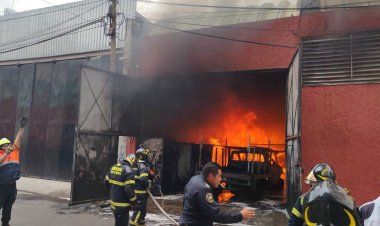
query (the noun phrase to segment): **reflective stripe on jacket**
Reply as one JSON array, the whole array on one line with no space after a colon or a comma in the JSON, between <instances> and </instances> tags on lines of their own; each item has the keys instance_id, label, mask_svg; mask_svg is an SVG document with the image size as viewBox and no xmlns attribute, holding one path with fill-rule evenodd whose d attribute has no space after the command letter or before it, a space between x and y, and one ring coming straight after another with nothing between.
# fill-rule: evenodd
<instances>
[{"instance_id":1,"label":"reflective stripe on jacket","mask_svg":"<svg viewBox=\"0 0 380 226\"><path fill-rule=\"evenodd\" d=\"M136 201L136 196L134 192L134 186L135 182L134 177L133 170L130 164L126 161L122 161L122 162L115 165L111 167L107 175L106 174L105 182L109 185L110 191L111 207L112 209L119 208L123 208L130 207L132 202Z\"/></svg>"},{"instance_id":2,"label":"reflective stripe on jacket","mask_svg":"<svg viewBox=\"0 0 380 226\"><path fill-rule=\"evenodd\" d=\"M150 169L148 164L144 161L143 160L139 160L138 162L138 166L135 172L135 178L136 182L135 191L136 194L147 194L147 190L149 187L149 175Z\"/></svg>"}]
</instances>

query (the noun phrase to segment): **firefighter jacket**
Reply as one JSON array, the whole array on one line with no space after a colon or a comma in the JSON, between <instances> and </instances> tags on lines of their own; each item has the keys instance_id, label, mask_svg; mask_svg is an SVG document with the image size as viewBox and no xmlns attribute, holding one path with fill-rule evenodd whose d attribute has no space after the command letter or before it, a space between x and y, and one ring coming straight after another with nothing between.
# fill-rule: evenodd
<instances>
[{"instance_id":1,"label":"firefighter jacket","mask_svg":"<svg viewBox=\"0 0 380 226\"><path fill-rule=\"evenodd\" d=\"M218 204L214 201L211 188L205 179L201 175L197 175L192 177L185 187L184 196L183 211L179 221L180 224L188 224L200 226L209 226L213 225L213 222L222 223L236 223L242 221L242 216L240 212L223 212L219 209Z\"/></svg>"},{"instance_id":2,"label":"firefighter jacket","mask_svg":"<svg viewBox=\"0 0 380 226\"><path fill-rule=\"evenodd\" d=\"M121 208L130 208L131 204L136 200L136 196L134 192L134 188L135 182L134 178L133 169L129 162L123 160L122 162L115 165L111 167L105 179L106 186L110 189L111 209L116 210L114 209Z\"/></svg>"},{"instance_id":3,"label":"firefighter jacket","mask_svg":"<svg viewBox=\"0 0 380 226\"><path fill-rule=\"evenodd\" d=\"M19 152L20 154L19 148L14 145L13 146L14 151L10 153L7 157L4 162L0 164L0 184L8 184L16 182L20 177ZM6 151L0 150L0 156L4 155Z\"/></svg>"},{"instance_id":4,"label":"firefighter jacket","mask_svg":"<svg viewBox=\"0 0 380 226\"><path fill-rule=\"evenodd\" d=\"M293 208L289 219L288 226L301 226L305 224L308 225L330 225L349 226L353 225L362 226L358 210L351 196L348 195L347 190L339 186L333 181L323 181L316 185L308 192L300 196L297 200Z\"/></svg>"},{"instance_id":5,"label":"firefighter jacket","mask_svg":"<svg viewBox=\"0 0 380 226\"><path fill-rule=\"evenodd\" d=\"M363 222L362 222L364 226L376 226L380 225L380 195L378 198L370 202L363 204L360 208L360 210Z\"/></svg>"},{"instance_id":6,"label":"firefighter jacket","mask_svg":"<svg viewBox=\"0 0 380 226\"><path fill-rule=\"evenodd\" d=\"M296 201L292 210L291 215L289 219L288 226L302 226L304 221L302 213L303 213L303 210L304 198L307 194L306 192L305 194L301 195Z\"/></svg>"},{"instance_id":7,"label":"firefighter jacket","mask_svg":"<svg viewBox=\"0 0 380 226\"><path fill-rule=\"evenodd\" d=\"M135 172L135 178L134 176L136 183L135 188L135 192L137 195L146 194L147 194L147 190L149 187L149 177L150 169L148 163L142 160L139 160L137 166L137 168Z\"/></svg>"}]
</instances>

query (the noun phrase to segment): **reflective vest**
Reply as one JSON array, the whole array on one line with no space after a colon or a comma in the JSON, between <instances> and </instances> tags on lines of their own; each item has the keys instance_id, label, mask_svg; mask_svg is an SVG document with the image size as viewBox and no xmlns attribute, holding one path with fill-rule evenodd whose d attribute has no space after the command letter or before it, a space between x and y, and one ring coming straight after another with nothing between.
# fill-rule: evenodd
<instances>
[{"instance_id":1,"label":"reflective vest","mask_svg":"<svg viewBox=\"0 0 380 226\"><path fill-rule=\"evenodd\" d=\"M9 154L6 158L4 162L0 164L0 184L14 183L14 182L20 178L20 173L19 156L20 150L14 144L13 147L14 151ZM4 155L5 151L4 150L0 150L0 156Z\"/></svg>"}]
</instances>

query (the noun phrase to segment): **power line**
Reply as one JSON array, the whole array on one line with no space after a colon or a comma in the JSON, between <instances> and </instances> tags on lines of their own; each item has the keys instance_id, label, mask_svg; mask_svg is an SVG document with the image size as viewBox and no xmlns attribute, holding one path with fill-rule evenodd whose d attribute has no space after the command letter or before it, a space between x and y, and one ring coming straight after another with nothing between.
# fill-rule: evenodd
<instances>
[{"instance_id":1,"label":"power line","mask_svg":"<svg viewBox=\"0 0 380 226\"><path fill-rule=\"evenodd\" d=\"M38 13L30 15L21 16L19 17L11 18L0 20L0 22L9 21L20 19L32 17L42 15L44 15L56 12L62 10L60 9L56 9L58 10L53 10L51 11ZM102 2L105 0L93 0L93 1L86 3L65 8L66 10L69 9L75 8L87 5L92 4L96 2Z\"/></svg>"},{"instance_id":2,"label":"power line","mask_svg":"<svg viewBox=\"0 0 380 226\"><path fill-rule=\"evenodd\" d=\"M79 17L84 20L87 20L79 15L65 9L66 8L62 8L58 5L56 5L46 0L41 0L49 4L58 8L63 11L64 11L77 17Z\"/></svg>"},{"instance_id":3,"label":"power line","mask_svg":"<svg viewBox=\"0 0 380 226\"><path fill-rule=\"evenodd\" d=\"M317 0L311 0L309 4L307 5L302 9L301 8L298 21L298 25L297 34L299 37L300 28L302 17L303 12L315 2Z\"/></svg>"},{"instance_id":4,"label":"power line","mask_svg":"<svg viewBox=\"0 0 380 226\"><path fill-rule=\"evenodd\" d=\"M290 7L286 8L274 7L247 7L231 6L211 5L190 4L184 3L163 2L156 2L148 0L136 0L140 2L141 2L157 4L172 5L179 6L191 7L210 8L232 9L237 9L264 10L277 10L275 11L284 10L300 10L303 8L297 7ZM322 7L310 7L306 9L308 10L312 10L333 9L346 9L359 8L380 7L380 6L376 5L376 6L371 5L369 6L346 6L341 4L341 5L330 6ZM374 2L380 2L380 1L371 1Z\"/></svg>"},{"instance_id":5,"label":"power line","mask_svg":"<svg viewBox=\"0 0 380 226\"><path fill-rule=\"evenodd\" d=\"M41 39L44 40L46 37L43 36L47 36L50 37L49 34L55 34L52 36L56 35L56 33L61 31L65 31L67 32L69 28L74 28L74 29L78 27L79 26L85 25L94 21L95 20L90 20L86 22L84 22L61 29L50 32L37 36L36 37L36 38L43 37L45 38ZM9 48L16 48L20 46L26 45L30 44L23 41L26 41L33 40L34 36L33 38L26 38L25 40L12 43L9 43L5 45L2 45L3 49L6 49L8 45ZM39 41L37 40L33 41L29 43L34 43ZM96 20L100 20L102 19L98 19ZM17 44L19 45L16 45Z\"/></svg>"},{"instance_id":6,"label":"power line","mask_svg":"<svg viewBox=\"0 0 380 226\"><path fill-rule=\"evenodd\" d=\"M0 51L4 51L8 52L13 51L19 49L19 47L27 47L31 45L38 44L42 41L44 42L44 40L49 39L53 37L60 36L68 32L68 33L72 33L72 31L76 31L78 29L80 30L82 26L87 26L85 25L91 26L87 24L92 22L94 21L90 21L86 23L82 23L76 26L71 26L74 28L70 30L64 30L62 29L63 32L58 34L56 34L42 38L42 39L35 40L28 42L20 43L16 45L8 45L8 47L2 48Z\"/></svg>"},{"instance_id":7,"label":"power line","mask_svg":"<svg viewBox=\"0 0 380 226\"><path fill-rule=\"evenodd\" d=\"M173 28L172 28L157 24L152 24L152 25L167 29L192 34L207 37L220 39L229 41L233 41L238 42L251 44L267 46L276 47L286 48L290 48L292 49L297 48L297 46L279 45L270 43L266 43L253 41L244 40L231 38L220 36L206 34L190 31Z\"/></svg>"},{"instance_id":8,"label":"power line","mask_svg":"<svg viewBox=\"0 0 380 226\"><path fill-rule=\"evenodd\" d=\"M257 28L243 27L220 25L201 24L195 23L190 23L177 21L169 20L161 20L152 18L144 17L145 18L149 20L151 20L166 23L171 23L187 25L199 26L208 27L226 28L228 29L247 30L259 30L270 31L289 32L298 31L295 29L279 29L261 28Z\"/></svg>"},{"instance_id":9,"label":"power line","mask_svg":"<svg viewBox=\"0 0 380 226\"><path fill-rule=\"evenodd\" d=\"M78 26L87 22L93 21L91 20L86 20L86 21L82 23L69 26L59 29L55 30L51 30L52 28L56 28L65 24L77 18L79 15L76 16L71 18L63 22L59 22L48 27L37 31L33 33L26 35L17 39L14 39L10 41L2 43L0 43L0 47L1 47L14 44L19 42L23 42L31 39L35 39L43 36L62 31L73 27ZM100 4L96 6L95 6L87 11L88 12L89 12L102 5L103 3ZM48 31L50 32L40 34L42 33L40 32L46 32L44 31Z\"/></svg>"},{"instance_id":10,"label":"power line","mask_svg":"<svg viewBox=\"0 0 380 226\"><path fill-rule=\"evenodd\" d=\"M26 37L22 40L18 40L14 42L8 42L1 45L0 46L7 46L12 45L17 43L26 41L49 35L50 34L54 34L61 31L66 31L71 28L74 28L81 25L86 24L89 22L91 22L94 20L86 20L88 21L77 24L69 26L59 29L55 30L45 33L36 36L30 35L33 37ZM103 18L99 18L100 21Z\"/></svg>"},{"instance_id":11,"label":"power line","mask_svg":"<svg viewBox=\"0 0 380 226\"><path fill-rule=\"evenodd\" d=\"M262 31L284 32L288 32L305 31L317 31L313 29L300 29L302 30L296 29L277 29L269 28L249 27L242 27L238 25L240 24L233 24L238 26L219 25L203 24L196 23L184 22L183 22L171 20L163 20L146 17L143 17L146 19L159 22L162 23L168 23L179 24L195 26L209 27L220 28L230 29L243 30ZM348 32L345 30L330 30L327 32L332 33L337 33Z\"/></svg>"},{"instance_id":12,"label":"power line","mask_svg":"<svg viewBox=\"0 0 380 226\"><path fill-rule=\"evenodd\" d=\"M21 49L28 47L45 42L56 38L61 37L65 35L69 34L75 31L79 30L88 26L90 26L99 22L100 20L99 18L88 23L82 25L78 27L72 29L63 33L50 37L36 42L21 46L18 46L12 49L0 51L0 54L10 52Z\"/></svg>"},{"instance_id":13,"label":"power line","mask_svg":"<svg viewBox=\"0 0 380 226\"><path fill-rule=\"evenodd\" d=\"M229 11L223 11L207 12L190 12L192 13L194 14L197 13L203 13L201 14L208 13L212 13L217 14L222 12L238 13L243 13L241 14L228 14L212 16L205 15L207 16L201 16L195 15L195 17L191 17L187 16L183 17L180 16L176 17L172 17L172 19L177 19L175 18L182 19L199 19L203 18L210 19L210 18L233 17L237 16L241 17L246 16L258 15L265 14L262 12L250 13L246 13L250 11L246 11L248 10L238 11L233 10ZM288 12L293 12L293 10L288 10ZM191 13L189 12L187 12L187 13ZM283 12L285 12L284 10ZM254 22L253 20L252 22Z\"/></svg>"}]
</instances>

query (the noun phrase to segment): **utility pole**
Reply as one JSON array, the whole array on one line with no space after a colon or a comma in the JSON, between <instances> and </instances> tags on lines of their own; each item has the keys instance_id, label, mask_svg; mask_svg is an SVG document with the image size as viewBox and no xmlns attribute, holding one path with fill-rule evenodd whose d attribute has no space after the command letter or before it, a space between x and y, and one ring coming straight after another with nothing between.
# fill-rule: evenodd
<instances>
[{"instance_id":1,"label":"utility pole","mask_svg":"<svg viewBox=\"0 0 380 226\"><path fill-rule=\"evenodd\" d=\"M126 21L125 33L124 48L123 67L123 74L127 76L129 71L131 60L132 45L131 47L132 40L132 32L133 20L129 18L127 18Z\"/></svg>"},{"instance_id":2,"label":"utility pole","mask_svg":"<svg viewBox=\"0 0 380 226\"><path fill-rule=\"evenodd\" d=\"M117 0L109 0L112 1L111 9L112 15L111 19L110 30L112 29L110 37L111 37L111 54L110 67L110 71L112 72L116 72L116 64L117 60L116 55L116 25L117 27L116 20L117 14L116 10Z\"/></svg>"}]
</instances>

